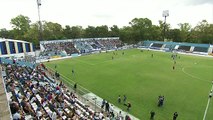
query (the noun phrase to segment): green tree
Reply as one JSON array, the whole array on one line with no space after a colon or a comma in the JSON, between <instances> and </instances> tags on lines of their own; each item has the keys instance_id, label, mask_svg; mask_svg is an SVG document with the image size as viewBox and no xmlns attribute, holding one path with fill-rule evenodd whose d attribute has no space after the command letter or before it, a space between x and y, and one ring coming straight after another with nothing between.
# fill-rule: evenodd
<instances>
[{"instance_id":1,"label":"green tree","mask_svg":"<svg viewBox=\"0 0 213 120\"><path fill-rule=\"evenodd\" d=\"M171 41L177 42L181 42L181 40L182 38L180 29L170 29L168 33L168 39Z\"/></svg>"},{"instance_id":2,"label":"green tree","mask_svg":"<svg viewBox=\"0 0 213 120\"><path fill-rule=\"evenodd\" d=\"M158 41L162 40L161 31L160 27L156 25L152 25L152 27L150 31L150 40L158 40Z\"/></svg>"},{"instance_id":3,"label":"green tree","mask_svg":"<svg viewBox=\"0 0 213 120\"><path fill-rule=\"evenodd\" d=\"M110 27L109 34L110 37L118 37L119 35L120 30L117 25L112 25L114 26Z\"/></svg>"},{"instance_id":4,"label":"green tree","mask_svg":"<svg viewBox=\"0 0 213 120\"><path fill-rule=\"evenodd\" d=\"M30 29L28 31L25 35L24 37L25 37L28 42L31 42L37 46L39 45L39 22L35 22L37 23L34 23L30 25Z\"/></svg>"},{"instance_id":5,"label":"green tree","mask_svg":"<svg viewBox=\"0 0 213 120\"><path fill-rule=\"evenodd\" d=\"M97 35L96 28L93 26L89 26L85 29L84 33L84 37L89 38L93 38L97 37Z\"/></svg>"},{"instance_id":6,"label":"green tree","mask_svg":"<svg viewBox=\"0 0 213 120\"><path fill-rule=\"evenodd\" d=\"M75 38L73 39L78 38L82 38L83 34L83 30L82 26L75 26L71 27L71 38Z\"/></svg>"},{"instance_id":7,"label":"green tree","mask_svg":"<svg viewBox=\"0 0 213 120\"><path fill-rule=\"evenodd\" d=\"M98 26L95 28L97 36L95 37L108 37L109 36L109 32L108 27L107 25L101 25L103 26Z\"/></svg>"},{"instance_id":8,"label":"green tree","mask_svg":"<svg viewBox=\"0 0 213 120\"><path fill-rule=\"evenodd\" d=\"M9 38L10 34L8 30L6 28L2 28L1 30L0 28L0 38Z\"/></svg>"},{"instance_id":9,"label":"green tree","mask_svg":"<svg viewBox=\"0 0 213 120\"><path fill-rule=\"evenodd\" d=\"M191 40L190 36L191 30L192 28L190 24L188 23L179 23L178 25L180 28L180 32L181 38L180 38L182 42L190 42L191 41L190 38Z\"/></svg>"},{"instance_id":10,"label":"green tree","mask_svg":"<svg viewBox=\"0 0 213 120\"><path fill-rule=\"evenodd\" d=\"M63 30L61 25L57 23L49 22L44 21L43 28L43 36L44 40L53 40L60 39L64 38L63 34Z\"/></svg>"},{"instance_id":11,"label":"green tree","mask_svg":"<svg viewBox=\"0 0 213 120\"><path fill-rule=\"evenodd\" d=\"M203 20L197 24L197 27L196 25L192 31L193 41L193 42L200 43L205 43L210 44L208 43L213 43L213 25L208 23L206 20Z\"/></svg>"},{"instance_id":12,"label":"green tree","mask_svg":"<svg viewBox=\"0 0 213 120\"><path fill-rule=\"evenodd\" d=\"M71 28L69 25L68 25L67 24L63 30L63 34L66 39L71 39L72 38L71 31L72 33Z\"/></svg>"},{"instance_id":13,"label":"green tree","mask_svg":"<svg viewBox=\"0 0 213 120\"><path fill-rule=\"evenodd\" d=\"M170 29L171 25L170 27L170 24L166 23L161 20L159 20L159 25L161 33L161 40L164 41L163 37L164 38L167 39L168 37L168 33ZM165 36L164 33L164 28L165 30Z\"/></svg>"},{"instance_id":14,"label":"green tree","mask_svg":"<svg viewBox=\"0 0 213 120\"><path fill-rule=\"evenodd\" d=\"M16 16L18 17L12 18L10 23L12 24L13 32L15 38L13 39L25 39L24 36L28 31L30 28L30 22L31 22L29 18L29 17L21 15Z\"/></svg>"},{"instance_id":15,"label":"green tree","mask_svg":"<svg viewBox=\"0 0 213 120\"><path fill-rule=\"evenodd\" d=\"M147 18L134 18L129 24L132 26L133 30L133 38L135 39L134 41L136 42L144 40L148 40L152 38L151 35L152 25L152 21Z\"/></svg>"},{"instance_id":16,"label":"green tree","mask_svg":"<svg viewBox=\"0 0 213 120\"><path fill-rule=\"evenodd\" d=\"M133 28L129 26L124 26L124 27L120 29L120 35L119 33L120 37L119 35L121 41L127 43L136 43L135 38L134 40Z\"/></svg>"}]
</instances>

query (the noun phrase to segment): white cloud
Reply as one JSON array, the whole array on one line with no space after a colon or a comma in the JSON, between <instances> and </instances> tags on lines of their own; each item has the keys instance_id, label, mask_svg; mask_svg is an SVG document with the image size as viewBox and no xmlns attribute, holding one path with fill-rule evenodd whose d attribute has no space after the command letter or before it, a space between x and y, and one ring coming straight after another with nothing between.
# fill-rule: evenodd
<instances>
[{"instance_id":1,"label":"white cloud","mask_svg":"<svg viewBox=\"0 0 213 120\"><path fill-rule=\"evenodd\" d=\"M80 25L86 27L89 25L97 26L100 25L106 25L111 26L115 24L121 27L123 26L127 26L132 19L136 17L146 17L152 20L154 24L158 24L158 20L163 20L162 13L163 10L169 10L171 15L167 18L167 22L171 24L173 28L177 26L178 23L188 22L194 26L200 21L205 19L213 24L213 0L172 0L168 1L162 0L41 0L42 4L41 9L41 19L48 21L57 22L63 25ZM10 20L20 14L26 15L34 22L38 20L38 17L36 0L0 0L1 4L0 5L0 28L11 28Z\"/></svg>"}]
</instances>

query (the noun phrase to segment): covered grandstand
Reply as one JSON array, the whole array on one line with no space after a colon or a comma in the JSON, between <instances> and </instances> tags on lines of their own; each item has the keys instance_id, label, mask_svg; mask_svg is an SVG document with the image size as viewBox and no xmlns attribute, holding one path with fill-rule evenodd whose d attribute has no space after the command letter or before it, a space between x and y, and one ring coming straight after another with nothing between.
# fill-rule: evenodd
<instances>
[{"instance_id":1,"label":"covered grandstand","mask_svg":"<svg viewBox=\"0 0 213 120\"><path fill-rule=\"evenodd\" d=\"M166 51L172 51L174 50L180 52L184 52L198 54L212 54L212 47L213 49L212 45L208 44L204 44L188 43L184 43L172 42L168 42L154 41L150 41L146 40L148 41L143 41L140 45L139 43L139 47L144 48L154 49Z\"/></svg>"},{"instance_id":2,"label":"covered grandstand","mask_svg":"<svg viewBox=\"0 0 213 120\"><path fill-rule=\"evenodd\" d=\"M40 42L41 54L43 56L57 56L62 57L67 56L71 56L74 54L83 54L88 53L95 52L103 50L113 50L117 49L122 46L122 42L119 39L119 37L109 37L107 38L84 38L76 39L58 40L42 41Z\"/></svg>"},{"instance_id":3,"label":"covered grandstand","mask_svg":"<svg viewBox=\"0 0 213 120\"><path fill-rule=\"evenodd\" d=\"M20 40L6 39L0 38L0 56L3 57L12 57L10 56L18 57L22 57L26 55L26 54L31 55L35 55L34 51L35 51L34 47L32 43Z\"/></svg>"}]
</instances>

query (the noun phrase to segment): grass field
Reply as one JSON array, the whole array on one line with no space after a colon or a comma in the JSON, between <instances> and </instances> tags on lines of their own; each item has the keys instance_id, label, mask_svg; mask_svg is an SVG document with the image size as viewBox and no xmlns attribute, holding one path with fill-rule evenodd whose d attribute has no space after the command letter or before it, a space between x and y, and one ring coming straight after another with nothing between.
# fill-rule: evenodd
<instances>
[{"instance_id":1,"label":"grass field","mask_svg":"<svg viewBox=\"0 0 213 120\"><path fill-rule=\"evenodd\" d=\"M111 52L107 53L95 54L57 61L48 62L46 65L54 69L54 66L57 65L57 70L61 74L75 81L80 85L86 88L94 93L119 107L124 110L127 108L122 104L118 104L117 100L119 94L123 97L124 93L127 97L127 101L131 101L132 107L129 113L143 120L149 120L151 110L156 111L155 120L171 120L175 111L179 112L178 120L202 120L208 99L209 92L212 86L213 74L213 58L208 58L193 56L180 55L180 60L178 57L175 70L171 69L174 63L171 57L171 53L147 51L141 52L137 49L132 49L130 50L124 50L125 54L121 55L123 51L115 51L119 55L114 56L114 60L112 60L113 53ZM213 102L211 100L206 120L213 120ZM157 105L159 95L165 95L165 103L163 107L159 108ZM72 69L75 69L75 79L72 75ZM151 54L155 54L152 59Z\"/></svg>"}]
</instances>

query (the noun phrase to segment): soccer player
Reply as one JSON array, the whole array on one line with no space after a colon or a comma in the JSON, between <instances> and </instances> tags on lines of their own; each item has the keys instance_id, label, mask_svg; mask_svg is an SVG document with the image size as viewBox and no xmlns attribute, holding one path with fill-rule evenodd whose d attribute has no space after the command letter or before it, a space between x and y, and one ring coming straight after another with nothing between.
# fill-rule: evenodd
<instances>
[{"instance_id":1,"label":"soccer player","mask_svg":"<svg viewBox=\"0 0 213 120\"><path fill-rule=\"evenodd\" d=\"M151 117L150 115L150 120L154 120L155 113L156 112L152 111L150 113Z\"/></svg>"},{"instance_id":2,"label":"soccer player","mask_svg":"<svg viewBox=\"0 0 213 120\"><path fill-rule=\"evenodd\" d=\"M173 115L173 120L176 120L178 116L178 113L176 111Z\"/></svg>"}]
</instances>

